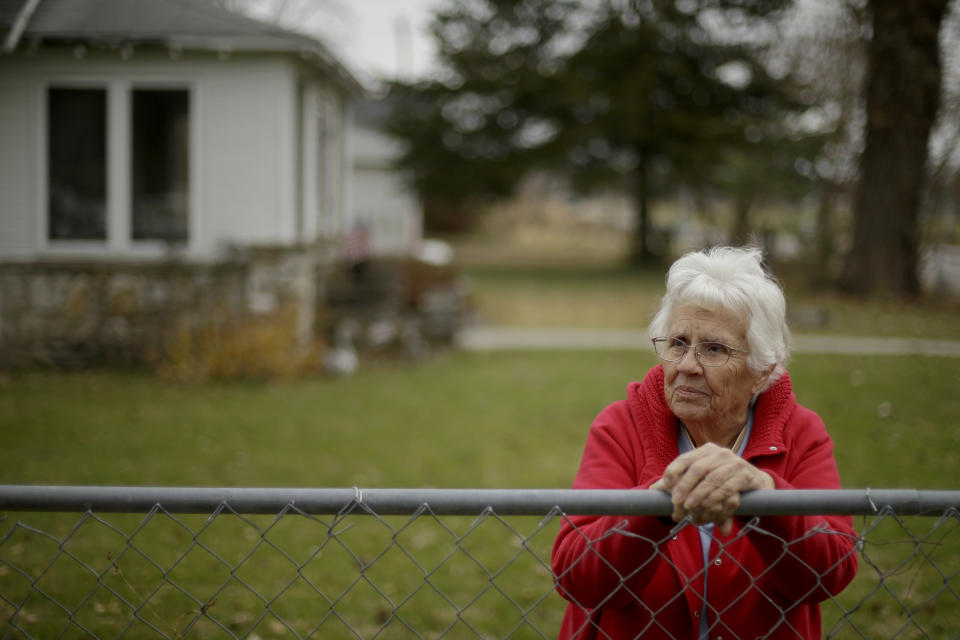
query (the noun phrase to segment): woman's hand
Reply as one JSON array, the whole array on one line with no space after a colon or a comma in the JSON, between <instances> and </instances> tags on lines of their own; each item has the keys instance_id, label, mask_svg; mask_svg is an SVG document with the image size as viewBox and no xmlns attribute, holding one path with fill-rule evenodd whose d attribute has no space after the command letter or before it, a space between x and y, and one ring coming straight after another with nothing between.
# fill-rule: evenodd
<instances>
[{"instance_id":1,"label":"woman's hand","mask_svg":"<svg viewBox=\"0 0 960 640\"><path fill-rule=\"evenodd\" d=\"M661 479L650 487L670 493L674 507L672 518L678 522L689 516L695 524L716 523L722 535L728 535L731 531L734 513L739 505L741 492L759 489L775 489L773 478L728 449L712 443L708 443L679 456L668 465Z\"/></svg>"}]
</instances>

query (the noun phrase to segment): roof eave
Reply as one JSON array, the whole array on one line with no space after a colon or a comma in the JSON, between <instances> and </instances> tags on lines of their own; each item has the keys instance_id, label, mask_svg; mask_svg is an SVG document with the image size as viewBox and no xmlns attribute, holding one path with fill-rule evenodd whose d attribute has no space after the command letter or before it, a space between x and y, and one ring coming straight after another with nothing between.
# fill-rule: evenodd
<instances>
[{"instance_id":1,"label":"roof eave","mask_svg":"<svg viewBox=\"0 0 960 640\"><path fill-rule=\"evenodd\" d=\"M44 44L82 46L93 48L120 49L142 47L160 47L180 52L195 51L216 53L221 56L237 53L272 53L293 55L333 77L345 91L355 96L364 95L367 90L358 79L320 44L305 38L299 45L280 38L258 36L249 38L205 36L177 36L154 34L131 35L110 33L73 33L43 34L29 33L21 39L29 42L35 47Z\"/></svg>"}]
</instances>

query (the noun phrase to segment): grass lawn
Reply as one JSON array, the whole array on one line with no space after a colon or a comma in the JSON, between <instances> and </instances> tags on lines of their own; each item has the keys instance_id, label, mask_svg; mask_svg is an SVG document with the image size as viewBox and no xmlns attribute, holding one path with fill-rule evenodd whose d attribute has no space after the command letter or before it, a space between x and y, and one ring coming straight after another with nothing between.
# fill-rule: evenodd
<instances>
[{"instance_id":1,"label":"grass lawn","mask_svg":"<svg viewBox=\"0 0 960 640\"><path fill-rule=\"evenodd\" d=\"M378 364L349 379L187 384L118 373L53 374L37 373L5 378L0 383L0 483L32 483L202 485L215 486L567 487L573 477L589 421L604 405L623 396L627 381L640 377L654 361L646 352L448 353L418 367ZM954 488L955 478L943 472L958 463L960 398L954 391L960 381L960 365L951 358L797 355L790 367L800 402L820 411L837 443L837 455L845 483L851 486Z\"/></svg>"},{"instance_id":2,"label":"grass lawn","mask_svg":"<svg viewBox=\"0 0 960 640\"><path fill-rule=\"evenodd\" d=\"M348 379L186 384L121 373L29 374L0 378L0 483L159 485L561 488L570 486L590 419L606 404L624 396L625 385L653 364L652 354L638 352L447 353L415 368L379 363ZM407 625L429 638L450 627L450 638L485 636L538 637L530 623L551 638L563 607L543 566L559 523L531 518L418 518L350 516L329 529L329 518L153 515L102 515L8 514L0 523L0 615L6 621L34 586L66 603L75 620L105 636L155 637L141 618L169 636L225 637L224 629L261 638L305 636L323 621L315 637L351 637L347 625L370 638L399 602L398 616L376 638L414 638ZM799 355L790 366L800 402L820 412L834 437L841 474L847 487L956 488L960 372L956 359L904 357L839 357ZM896 521L886 519L867 550L903 602L920 603L945 584ZM58 634L69 617L34 590L17 620L37 638ZM854 618L860 630L887 631L903 617L896 602L885 594L870 600ZM935 598L912 614L935 637L957 618L957 601L949 595ZM934 532L927 552L948 576L956 576L958 537L949 525ZM840 600L847 609L877 585L876 568L862 565L861 574ZM921 518L907 524L917 536L934 526L937 518ZM835 637L862 637L847 626ZM214 593L215 602L203 616L198 611ZM60 551L66 550L93 570L84 569ZM14 525L19 520L55 538ZM826 630L837 617L828 604ZM64 637L85 637L75 627Z\"/></svg>"}]
</instances>

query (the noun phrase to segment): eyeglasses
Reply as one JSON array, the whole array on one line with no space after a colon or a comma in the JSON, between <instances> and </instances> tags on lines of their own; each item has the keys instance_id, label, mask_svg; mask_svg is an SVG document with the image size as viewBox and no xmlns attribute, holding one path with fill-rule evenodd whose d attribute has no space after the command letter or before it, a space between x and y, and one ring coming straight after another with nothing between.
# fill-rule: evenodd
<instances>
[{"instance_id":1,"label":"eyeglasses","mask_svg":"<svg viewBox=\"0 0 960 640\"><path fill-rule=\"evenodd\" d=\"M726 364L731 357L737 354L748 354L748 351L734 348L720 342L704 341L692 346L680 338L659 337L652 340L657 356L667 362L677 362L683 359L689 349L694 348L695 357L700 364L709 367L717 367Z\"/></svg>"}]
</instances>

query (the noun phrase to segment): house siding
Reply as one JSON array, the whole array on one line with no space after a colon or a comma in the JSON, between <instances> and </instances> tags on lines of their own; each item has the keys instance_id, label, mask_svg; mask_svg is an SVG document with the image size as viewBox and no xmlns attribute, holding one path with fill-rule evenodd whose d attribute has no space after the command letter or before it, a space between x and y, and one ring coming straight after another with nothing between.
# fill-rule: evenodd
<instances>
[{"instance_id":1,"label":"house siding","mask_svg":"<svg viewBox=\"0 0 960 640\"><path fill-rule=\"evenodd\" d=\"M200 234L205 242L204 253L214 253L220 245L257 243L287 245L297 241L296 227L294 158L297 150L295 109L297 74L292 64L280 58L246 61L242 64L204 69L197 99L202 105L198 113L200 177L198 175L199 205L204 214L199 218L206 227Z\"/></svg>"},{"instance_id":2,"label":"house siding","mask_svg":"<svg viewBox=\"0 0 960 640\"><path fill-rule=\"evenodd\" d=\"M38 116L35 106L35 88L27 80L8 77L0 71L0 253L6 256L20 258L29 257L35 249L37 238L35 211L38 207L37 189L38 185L37 173L39 161L36 136Z\"/></svg>"}]
</instances>

